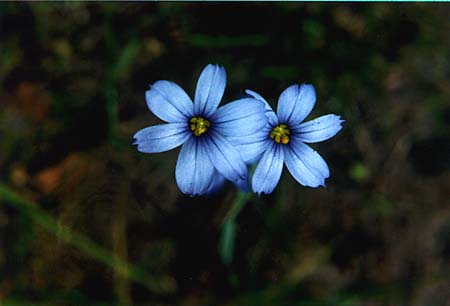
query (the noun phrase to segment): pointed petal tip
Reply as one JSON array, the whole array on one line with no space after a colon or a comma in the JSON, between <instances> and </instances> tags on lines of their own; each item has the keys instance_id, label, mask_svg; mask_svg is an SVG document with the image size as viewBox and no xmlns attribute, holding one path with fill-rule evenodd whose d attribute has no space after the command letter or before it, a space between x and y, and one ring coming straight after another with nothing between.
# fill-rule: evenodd
<instances>
[{"instance_id":1,"label":"pointed petal tip","mask_svg":"<svg viewBox=\"0 0 450 306\"><path fill-rule=\"evenodd\" d=\"M333 117L334 115L339 124L346 122L348 121L346 120L341 118L343 117L340 115L333 114L332 113Z\"/></svg>"},{"instance_id":2,"label":"pointed petal tip","mask_svg":"<svg viewBox=\"0 0 450 306\"><path fill-rule=\"evenodd\" d=\"M180 189L181 194L182 194L190 198L193 198L198 196L202 196L206 193L200 193L196 192L192 193L188 192L184 192L184 191Z\"/></svg>"},{"instance_id":3,"label":"pointed petal tip","mask_svg":"<svg viewBox=\"0 0 450 306\"><path fill-rule=\"evenodd\" d=\"M261 95L254 91L249 89L245 89L245 94L260 101L264 102L265 100Z\"/></svg>"},{"instance_id":4,"label":"pointed petal tip","mask_svg":"<svg viewBox=\"0 0 450 306\"><path fill-rule=\"evenodd\" d=\"M253 191L257 194L258 198L263 198L271 194L271 192L272 194L274 190L273 190L269 192L265 191Z\"/></svg>"},{"instance_id":5,"label":"pointed petal tip","mask_svg":"<svg viewBox=\"0 0 450 306\"><path fill-rule=\"evenodd\" d=\"M298 132L298 136L301 141L307 143L315 143L327 140L335 136L343 127L342 123L347 121L340 118L342 117L334 114L328 114L310 121L304 122L297 127L296 128Z\"/></svg>"},{"instance_id":6,"label":"pointed petal tip","mask_svg":"<svg viewBox=\"0 0 450 306\"><path fill-rule=\"evenodd\" d=\"M245 94L249 95L251 97L263 102L265 102L265 100L261 95L254 91L249 89L245 89Z\"/></svg>"},{"instance_id":7,"label":"pointed petal tip","mask_svg":"<svg viewBox=\"0 0 450 306\"><path fill-rule=\"evenodd\" d=\"M225 67L220 65L221 64L215 64L209 63L211 64L206 65L204 69L202 70L211 69L218 69L222 72L226 72L225 69Z\"/></svg>"},{"instance_id":8,"label":"pointed petal tip","mask_svg":"<svg viewBox=\"0 0 450 306\"><path fill-rule=\"evenodd\" d=\"M303 83L299 86L301 87L302 86L306 86L314 89L314 85L313 85L310 83Z\"/></svg>"},{"instance_id":9,"label":"pointed petal tip","mask_svg":"<svg viewBox=\"0 0 450 306\"><path fill-rule=\"evenodd\" d=\"M323 183L309 184L302 184L303 186L311 188L315 188L316 189L322 187L326 189L328 189L328 187L324 181Z\"/></svg>"}]
</instances>

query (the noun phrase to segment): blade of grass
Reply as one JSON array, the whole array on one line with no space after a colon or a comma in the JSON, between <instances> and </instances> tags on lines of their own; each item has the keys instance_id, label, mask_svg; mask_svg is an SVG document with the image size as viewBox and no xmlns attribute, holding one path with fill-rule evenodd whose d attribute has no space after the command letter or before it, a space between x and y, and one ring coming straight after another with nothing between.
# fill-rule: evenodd
<instances>
[{"instance_id":1,"label":"blade of grass","mask_svg":"<svg viewBox=\"0 0 450 306\"><path fill-rule=\"evenodd\" d=\"M121 192L119 195L119 200L114 209L114 213L113 222L111 228L112 251L126 261L128 257L128 251L126 229L127 225L126 208L127 201L126 200L127 192ZM115 292L120 305L127 306L132 305L131 288L129 278L119 274L120 273L115 273L114 282Z\"/></svg>"},{"instance_id":2,"label":"blade of grass","mask_svg":"<svg viewBox=\"0 0 450 306\"><path fill-rule=\"evenodd\" d=\"M106 54L106 60L107 66L105 72L104 94L106 103L106 111L108 119L108 139L111 144L116 145L118 140L119 110L119 98L118 83L121 77L122 77L128 73L140 51L141 44L134 33L129 33L131 38L122 46L118 40L115 32L113 28L113 17L114 7L109 7L105 10L104 31Z\"/></svg>"},{"instance_id":3,"label":"blade of grass","mask_svg":"<svg viewBox=\"0 0 450 306\"><path fill-rule=\"evenodd\" d=\"M152 292L161 294L175 291L175 284L172 278L168 277L153 277L140 267L128 263L83 235L58 222L55 218L40 208L33 202L23 197L12 190L4 184L0 183L0 204L6 203L14 207L24 213L30 216L33 221L67 243L73 245L83 252L109 267L116 273L128 278L133 281L144 286Z\"/></svg>"}]
</instances>

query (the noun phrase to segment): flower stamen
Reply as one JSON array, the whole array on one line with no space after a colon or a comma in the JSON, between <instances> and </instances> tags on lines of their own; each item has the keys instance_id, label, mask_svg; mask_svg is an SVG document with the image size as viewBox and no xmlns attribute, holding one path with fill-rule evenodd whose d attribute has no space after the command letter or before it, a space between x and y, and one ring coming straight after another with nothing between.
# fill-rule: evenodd
<instances>
[{"instance_id":1,"label":"flower stamen","mask_svg":"<svg viewBox=\"0 0 450 306\"><path fill-rule=\"evenodd\" d=\"M196 137L200 136L206 132L210 126L211 126L209 121L201 117L194 117L190 119L190 129L194 134Z\"/></svg>"},{"instance_id":2,"label":"flower stamen","mask_svg":"<svg viewBox=\"0 0 450 306\"><path fill-rule=\"evenodd\" d=\"M289 143L289 139L290 131L287 125L285 124L281 124L273 128L269 135L271 139L273 139L276 143L280 143L285 144Z\"/></svg>"}]
</instances>

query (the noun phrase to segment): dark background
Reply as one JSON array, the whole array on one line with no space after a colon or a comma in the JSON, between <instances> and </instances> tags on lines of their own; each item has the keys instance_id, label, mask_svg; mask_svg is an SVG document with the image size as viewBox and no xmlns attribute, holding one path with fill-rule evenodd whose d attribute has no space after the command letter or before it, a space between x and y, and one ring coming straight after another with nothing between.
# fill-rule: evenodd
<instances>
[{"instance_id":1,"label":"dark background","mask_svg":"<svg viewBox=\"0 0 450 306\"><path fill-rule=\"evenodd\" d=\"M334 305L391 305L450 306L450 101L450 10L448 5L412 3L405 4L283 3L0 3L0 305ZM348 121L336 137L314 146L328 162L332 176L327 181L328 188L311 189L298 185L286 171L273 195L249 199L237 219L233 264L224 266L218 251L222 222L237 195L235 189L228 185L217 196L189 198L180 194L173 177L178 149L163 154L141 154L132 145L132 135L139 129L160 122L147 109L143 95L149 84L161 79L173 80L193 96L198 75L207 63L218 63L226 67L228 78L224 102L241 97L247 87L256 90L275 105L280 92L293 83L312 82L317 90L317 104L310 118L334 112Z\"/></svg>"}]
</instances>

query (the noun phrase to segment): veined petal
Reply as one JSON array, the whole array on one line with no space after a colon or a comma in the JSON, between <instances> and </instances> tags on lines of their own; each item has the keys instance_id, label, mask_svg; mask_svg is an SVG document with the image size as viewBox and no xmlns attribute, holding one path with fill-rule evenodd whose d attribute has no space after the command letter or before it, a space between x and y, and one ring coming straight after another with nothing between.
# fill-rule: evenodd
<instances>
[{"instance_id":1,"label":"veined petal","mask_svg":"<svg viewBox=\"0 0 450 306\"><path fill-rule=\"evenodd\" d=\"M228 136L227 139L234 145L238 145L252 143L266 140L269 136L270 132L272 128L268 125L267 125L262 129L253 134L245 136L246 137L236 136Z\"/></svg>"},{"instance_id":2,"label":"veined petal","mask_svg":"<svg viewBox=\"0 0 450 306\"><path fill-rule=\"evenodd\" d=\"M261 157L264 152L267 148L269 144L270 140L266 140L262 142L261 142L245 144L236 146L236 148L240 153L245 163L250 164L258 161Z\"/></svg>"},{"instance_id":3,"label":"veined petal","mask_svg":"<svg viewBox=\"0 0 450 306\"><path fill-rule=\"evenodd\" d=\"M214 112L219 104L224 92L226 84L226 73L224 68L217 65L210 64L205 67L200 76L197 84L194 102L194 109L195 115L208 117Z\"/></svg>"},{"instance_id":4,"label":"veined petal","mask_svg":"<svg viewBox=\"0 0 450 306\"><path fill-rule=\"evenodd\" d=\"M253 134L264 128L267 123L267 117L265 116L264 103L253 98L243 98L225 105L217 109L211 117L211 121L213 122L213 128L224 136L244 136Z\"/></svg>"},{"instance_id":5,"label":"veined petal","mask_svg":"<svg viewBox=\"0 0 450 306\"><path fill-rule=\"evenodd\" d=\"M233 182L238 182L242 180L246 180L248 175L248 170L240 154L236 149L224 136L213 130L209 131L205 140L205 144L208 157L216 169L227 179Z\"/></svg>"},{"instance_id":6,"label":"veined petal","mask_svg":"<svg viewBox=\"0 0 450 306\"><path fill-rule=\"evenodd\" d=\"M246 163L251 163L255 162L260 159L261 156L264 152L269 146L270 142L273 142L269 139L269 135L271 128L268 124L262 129L255 134L242 137L226 137L236 148Z\"/></svg>"},{"instance_id":7,"label":"veined petal","mask_svg":"<svg viewBox=\"0 0 450 306\"><path fill-rule=\"evenodd\" d=\"M264 102L266 115L268 118L268 122L273 126L275 126L279 124L279 121L277 116L270 105L262 96L255 92L251 90L248 89L244 91L249 95L260 101Z\"/></svg>"},{"instance_id":8,"label":"veined petal","mask_svg":"<svg viewBox=\"0 0 450 306\"><path fill-rule=\"evenodd\" d=\"M189 118L193 116L193 103L189 97L183 89L173 82L163 80L156 82L150 86L150 90L146 91L146 102L151 112L161 119L167 122L186 122Z\"/></svg>"},{"instance_id":9,"label":"veined petal","mask_svg":"<svg viewBox=\"0 0 450 306\"><path fill-rule=\"evenodd\" d=\"M333 114L329 114L301 124L297 127L295 127L295 137L296 137L303 142L309 143L313 143L323 141L328 139L336 135L341 129L343 120L341 120L341 117Z\"/></svg>"},{"instance_id":10,"label":"veined petal","mask_svg":"<svg viewBox=\"0 0 450 306\"><path fill-rule=\"evenodd\" d=\"M178 158L175 174L178 187L184 194L193 195L201 195L207 192L213 179L214 171L214 167L210 161L205 151L205 147L202 139L192 137L183 145Z\"/></svg>"},{"instance_id":11,"label":"veined petal","mask_svg":"<svg viewBox=\"0 0 450 306\"><path fill-rule=\"evenodd\" d=\"M307 145L297 139L291 139L289 145L285 146L285 160L287 168L294 178L302 185L312 187L325 186L325 179L330 176L329 169L325 161L317 152Z\"/></svg>"},{"instance_id":12,"label":"veined petal","mask_svg":"<svg viewBox=\"0 0 450 306\"><path fill-rule=\"evenodd\" d=\"M135 140L134 144L138 144L137 150L141 152L150 153L157 153L167 151L177 147L182 144L188 139L191 134L188 130L186 123L170 123L166 124L163 124L152 126L142 129L136 133L134 135Z\"/></svg>"},{"instance_id":13,"label":"veined petal","mask_svg":"<svg viewBox=\"0 0 450 306\"><path fill-rule=\"evenodd\" d=\"M213 194L219 191L219 190L223 185L225 181L225 177L222 175L216 170L214 170L214 172L212 180L208 188L207 193L208 194Z\"/></svg>"},{"instance_id":14,"label":"veined petal","mask_svg":"<svg viewBox=\"0 0 450 306\"><path fill-rule=\"evenodd\" d=\"M302 84L301 86L293 85L289 87L283 91L279 98L278 103L277 111L278 117L281 123L288 123L290 126L295 125L301 122L309 115L313 108L315 104L316 100L316 95L315 90L313 86L308 84Z\"/></svg>"},{"instance_id":15,"label":"veined petal","mask_svg":"<svg viewBox=\"0 0 450 306\"><path fill-rule=\"evenodd\" d=\"M207 194L211 195L217 193L224 184L225 182L225 177L222 175L216 170L215 171L215 175L214 173L213 179L208 189ZM236 187L245 192L248 192L250 189L250 185L248 179L244 180L240 180L236 182L233 182Z\"/></svg>"},{"instance_id":16,"label":"veined petal","mask_svg":"<svg viewBox=\"0 0 450 306\"><path fill-rule=\"evenodd\" d=\"M278 183L280 179L283 167L284 157L284 153L281 145L271 142L270 147L266 150L258 164L253 176L252 183L252 187L254 192L258 193L259 196L261 193L270 194L274 190Z\"/></svg>"}]
</instances>

